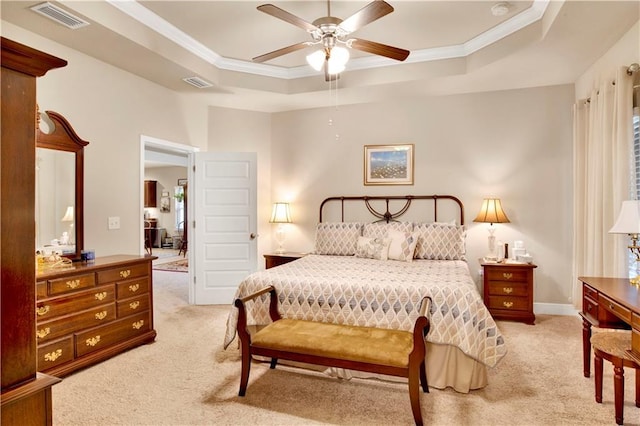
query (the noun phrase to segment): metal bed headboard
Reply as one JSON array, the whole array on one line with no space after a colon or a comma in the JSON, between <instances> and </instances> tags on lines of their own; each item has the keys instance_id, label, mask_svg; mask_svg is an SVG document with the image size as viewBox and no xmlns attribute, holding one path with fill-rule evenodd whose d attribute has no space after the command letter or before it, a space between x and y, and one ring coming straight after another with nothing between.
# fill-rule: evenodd
<instances>
[{"instance_id":1,"label":"metal bed headboard","mask_svg":"<svg viewBox=\"0 0 640 426\"><path fill-rule=\"evenodd\" d=\"M346 201L363 201L370 213L381 221L388 221L396 220L408 210L413 200L433 200L434 221L438 220L438 200L449 200L457 204L460 213L459 218L460 225L464 225L464 207L461 201L457 197L449 195L408 195L404 196L339 196L326 198L321 204L319 210L319 222L323 222L323 208L327 203L339 201L341 204L341 221L344 221L344 209ZM392 200L405 200L405 204L397 211L392 214L389 210L389 202ZM371 200L385 200L386 211L384 213L377 210L370 205Z\"/></svg>"}]
</instances>

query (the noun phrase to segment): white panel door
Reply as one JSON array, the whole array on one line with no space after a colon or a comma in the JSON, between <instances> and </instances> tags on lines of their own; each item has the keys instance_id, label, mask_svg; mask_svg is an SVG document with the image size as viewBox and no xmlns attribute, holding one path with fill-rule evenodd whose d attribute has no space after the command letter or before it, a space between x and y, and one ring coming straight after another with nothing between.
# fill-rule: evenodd
<instances>
[{"instance_id":1,"label":"white panel door","mask_svg":"<svg viewBox=\"0 0 640 426\"><path fill-rule=\"evenodd\" d=\"M223 153L204 152L195 154L195 165L193 190L195 227L190 228L189 240L194 243L194 284L195 294L193 299L196 304L231 304L235 293L241 281L248 275L256 270L257 262L257 202L256 185L257 157L256 153Z\"/></svg>"}]
</instances>

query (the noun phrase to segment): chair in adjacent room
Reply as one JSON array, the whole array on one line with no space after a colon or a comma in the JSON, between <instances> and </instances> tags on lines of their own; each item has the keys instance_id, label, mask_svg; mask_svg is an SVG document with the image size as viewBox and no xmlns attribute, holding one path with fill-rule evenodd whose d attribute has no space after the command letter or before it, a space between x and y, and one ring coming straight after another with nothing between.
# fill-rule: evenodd
<instances>
[{"instance_id":1,"label":"chair in adjacent room","mask_svg":"<svg viewBox=\"0 0 640 426\"><path fill-rule=\"evenodd\" d=\"M631 331L620 332L616 331L603 331L592 334L591 342L594 352L595 388L595 398L597 403L602 403L603 369L603 359L605 359L613 364L614 370L614 402L616 423L622 426L623 422L624 390L624 367L635 369L635 403L636 407L640 407L640 365L627 353L631 348Z\"/></svg>"}]
</instances>

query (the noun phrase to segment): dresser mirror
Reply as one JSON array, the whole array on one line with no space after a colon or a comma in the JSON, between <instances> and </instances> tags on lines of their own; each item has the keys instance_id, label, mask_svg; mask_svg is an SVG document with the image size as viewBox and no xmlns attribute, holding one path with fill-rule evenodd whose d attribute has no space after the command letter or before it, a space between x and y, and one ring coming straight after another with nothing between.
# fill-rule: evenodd
<instances>
[{"instance_id":1,"label":"dresser mirror","mask_svg":"<svg viewBox=\"0 0 640 426\"><path fill-rule=\"evenodd\" d=\"M36 142L36 198L35 202L36 232L36 249L45 254L57 253L74 260L79 260L84 246L83 195L84 147L89 143L79 138L65 118L56 112L47 111L38 115Z\"/></svg>"}]
</instances>

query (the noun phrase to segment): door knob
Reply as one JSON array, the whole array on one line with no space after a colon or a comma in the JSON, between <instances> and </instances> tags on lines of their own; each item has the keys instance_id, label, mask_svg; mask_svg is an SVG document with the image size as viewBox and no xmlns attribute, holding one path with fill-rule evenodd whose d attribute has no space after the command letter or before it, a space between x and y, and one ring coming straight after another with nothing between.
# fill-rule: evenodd
<instances>
[{"instance_id":1,"label":"door knob","mask_svg":"<svg viewBox=\"0 0 640 426\"><path fill-rule=\"evenodd\" d=\"M258 236L258 234L252 233L250 235L250 239L253 240L257 238Z\"/></svg>"}]
</instances>

